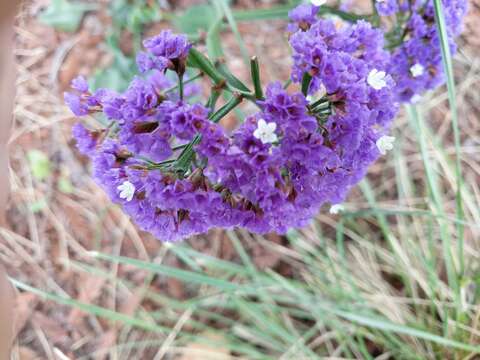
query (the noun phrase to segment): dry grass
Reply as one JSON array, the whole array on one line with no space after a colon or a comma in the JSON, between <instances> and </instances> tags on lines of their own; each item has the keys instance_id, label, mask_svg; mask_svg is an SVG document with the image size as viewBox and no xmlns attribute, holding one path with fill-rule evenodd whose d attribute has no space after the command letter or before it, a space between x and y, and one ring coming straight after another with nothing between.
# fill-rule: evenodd
<instances>
[{"instance_id":1,"label":"dry grass","mask_svg":"<svg viewBox=\"0 0 480 360\"><path fill-rule=\"evenodd\" d=\"M183 359L227 359L233 357L227 345L212 347L187 338L184 333L194 332L196 322L204 323L202 336L215 342L229 342L217 329L229 329L237 339L257 345L260 350L280 356L254 329L263 329L256 319L242 312L232 313L208 286L194 287L177 279L154 275L144 269L92 259L91 250L113 255L122 255L172 267L190 268L195 264L202 268L201 258L188 266L175 250L138 231L120 209L113 205L88 176L88 165L77 154L70 139L71 115L62 103L60 95L69 79L77 72L92 73L97 64L109 61L101 47L101 38L94 40L88 34L99 26L98 19L92 18L79 33L72 35L59 34L35 21L35 6L26 6L17 26L18 94L15 111L16 123L11 142L12 203L9 212L9 227L0 229L0 261L4 262L12 278L67 298L71 297L83 303L94 304L132 317L139 313L149 321L161 310L163 318L156 320L172 330L156 333L115 325L76 307L61 306L26 292L17 293L18 339L14 353L14 359L158 359L178 356ZM254 272L271 268L286 278L301 279L307 293L315 298L355 307L361 305L397 324L420 324L433 333L442 333L470 344L480 344L480 306L470 302L471 290L479 286L480 232L480 61L475 30L478 14L473 4L468 27L455 67L458 85L457 95L462 136L461 158L464 167L465 243L464 251L465 281L462 285L461 315L444 322L446 314L459 307L455 294L447 282L439 230L444 225L448 234L454 233L456 179L451 161L454 151L446 93L437 92L424 101L426 153L422 155L419 148L419 134L413 130L412 119L403 114L397 119L394 131L400 140L394 154L373 166L368 177L376 200L368 199L359 187L349 198L346 214L339 218L321 214L315 224L287 238L271 237L267 239L240 232L240 242L220 232L189 241L192 248L221 259L241 263L240 243L250 255ZM346 355L343 339L358 333L358 327L347 320L318 319L312 337L305 340L311 349L319 349L333 358ZM240 26L248 47L277 59L284 57L271 34L278 33L279 25L264 24L259 28ZM171 308L175 302L202 296L218 301L219 314L239 321L230 327L208 315L198 315L193 308ZM283 351L283 359L290 359L306 351L301 342L307 325L293 315L282 312L274 316L289 333L302 333L292 347ZM438 178L444 203L445 218L438 218L426 188L425 155ZM49 156L52 168L50 176L41 182L34 177L25 156L33 149L39 149ZM366 348L380 359L396 358L396 354L388 351L388 342L374 331L365 331ZM420 358L436 358L436 344L403 334L399 339ZM236 54L233 36L227 34L227 55ZM462 358L467 352L445 352L445 358ZM354 347L349 350L353 358L365 358L361 351ZM265 77L275 77L277 63ZM62 183L72 184L71 191L65 192ZM457 247L456 237L452 235L452 251ZM233 62L234 71L241 70L241 64ZM297 299L287 291L282 294L289 299ZM256 305L248 303L247 310L253 311ZM85 264L96 270L86 272ZM372 208L382 212L368 213Z\"/></svg>"}]
</instances>

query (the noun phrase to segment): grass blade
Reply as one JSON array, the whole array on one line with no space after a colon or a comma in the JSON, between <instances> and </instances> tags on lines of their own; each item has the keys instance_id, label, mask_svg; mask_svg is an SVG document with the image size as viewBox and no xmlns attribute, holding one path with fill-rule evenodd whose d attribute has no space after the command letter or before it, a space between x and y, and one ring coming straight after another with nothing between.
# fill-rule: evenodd
<instances>
[{"instance_id":1,"label":"grass blade","mask_svg":"<svg viewBox=\"0 0 480 360\"><path fill-rule=\"evenodd\" d=\"M396 324L377 317L371 317L353 313L333 309L332 312L333 313L340 317L355 323L383 331L410 336L419 339L426 340L447 347L455 348L475 353L476 354L480 353L480 346L476 346L464 343L414 328L404 325Z\"/></svg>"},{"instance_id":2,"label":"grass blade","mask_svg":"<svg viewBox=\"0 0 480 360\"><path fill-rule=\"evenodd\" d=\"M211 286L227 292L240 290L245 288L244 286L203 274L180 269L159 264L152 263L126 257L105 254L94 252L91 256L114 263L127 264L151 272L175 278L184 281L188 283L192 283Z\"/></svg>"},{"instance_id":3,"label":"grass blade","mask_svg":"<svg viewBox=\"0 0 480 360\"><path fill-rule=\"evenodd\" d=\"M240 50L245 66L249 67L249 56L248 51L240 33L235 19L229 5L226 0L219 0L219 4L226 18L239 46Z\"/></svg>"},{"instance_id":4,"label":"grass blade","mask_svg":"<svg viewBox=\"0 0 480 360\"><path fill-rule=\"evenodd\" d=\"M454 137L455 153L456 151L455 162L455 168L457 185L456 194L456 210L458 219L463 220L464 216L462 193L463 180L462 176L461 159L460 149L461 145L460 133L458 123L458 114L457 109L455 83L453 73L452 56L450 50L447 29L441 0L434 0L435 18L440 40L443 67L445 72L447 83L448 96L452 119L452 126ZM464 269L463 254L464 232L463 224L457 223L458 249L459 275L462 276Z\"/></svg>"},{"instance_id":5,"label":"grass blade","mask_svg":"<svg viewBox=\"0 0 480 360\"><path fill-rule=\"evenodd\" d=\"M134 327L140 328L145 330L164 334L170 332L169 328L160 326L145 320L128 316L105 308L90 304L83 303L73 299L50 293L21 282L14 279L10 279L13 285L18 289L30 292L45 299L54 301L60 304L70 306L81 310L87 313L104 318L113 322L119 322Z\"/></svg>"},{"instance_id":6,"label":"grass blade","mask_svg":"<svg viewBox=\"0 0 480 360\"><path fill-rule=\"evenodd\" d=\"M440 226L440 236L442 240L443 253L449 286L453 289L456 296L456 300L459 304L459 286L451 249L451 237L448 231L448 227L445 221L441 221L441 219L446 217L443 206L444 202L441 191L438 185L438 181L429 156L427 147L426 138L422 117L415 106L408 106L407 109L408 116L412 124L419 141L422 158L426 175L427 184L436 214L439 215L438 221Z\"/></svg>"}]
</instances>

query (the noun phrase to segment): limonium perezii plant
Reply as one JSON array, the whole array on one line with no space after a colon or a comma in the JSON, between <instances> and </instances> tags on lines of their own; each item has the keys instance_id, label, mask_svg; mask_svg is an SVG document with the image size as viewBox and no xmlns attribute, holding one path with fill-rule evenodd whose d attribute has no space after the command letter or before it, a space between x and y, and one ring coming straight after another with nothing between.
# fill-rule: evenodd
<instances>
[{"instance_id":1,"label":"limonium perezii plant","mask_svg":"<svg viewBox=\"0 0 480 360\"><path fill-rule=\"evenodd\" d=\"M333 10L342 19L325 16L330 8L317 1L299 6L290 12L290 23L286 30L292 52L291 80L286 86L278 82L261 85L257 58L251 60L253 91L231 74L220 70L183 35L177 35L168 30L144 41L145 51L137 56L139 74L124 93L118 93L108 89L90 90L86 80L80 77L73 81L73 92L65 94L65 100L77 117L102 113L110 123L102 129L88 129L80 123L74 126L73 133L80 151L92 160L94 178L115 203L119 203L141 228L162 240L171 241L206 232L213 227L225 228L240 227L259 233L275 232L284 234L289 228L305 226L325 202L334 206L335 212L351 188L363 178L369 166L381 155L392 149L394 139L388 131L401 102L407 102L442 83L441 54L431 1L380 0L376 4L375 13L368 17ZM452 52L465 12L465 0L443 0ZM254 102L258 111L241 120L237 129L229 133L218 122L243 101ZM202 77L208 78L212 85L204 101L192 100L201 98L200 87L195 84ZM223 106L217 106L218 97L225 92L230 98Z\"/></svg>"}]
</instances>

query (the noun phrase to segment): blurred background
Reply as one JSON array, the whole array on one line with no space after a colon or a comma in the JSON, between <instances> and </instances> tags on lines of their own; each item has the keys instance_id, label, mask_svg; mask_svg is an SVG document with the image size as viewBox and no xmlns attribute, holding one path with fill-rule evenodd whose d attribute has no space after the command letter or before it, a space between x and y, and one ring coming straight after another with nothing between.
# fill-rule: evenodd
<instances>
[{"instance_id":1,"label":"blurred background","mask_svg":"<svg viewBox=\"0 0 480 360\"><path fill-rule=\"evenodd\" d=\"M250 72L242 60L247 56L259 56L263 81L288 79L289 60L285 29L287 12L294 2L257 0L220 1L113 0L109 1L25 0L16 23L17 95L11 145L12 197L8 211L8 225L0 230L0 258L17 288L15 359L307 359L328 358L371 359L480 359L480 114L480 1L472 0L454 64L457 107L462 144L458 154L453 146L452 115L445 88L425 96L420 102L402 110L395 123L396 149L371 167L368 178L351 193L341 214L332 215L325 208L308 228L290 231L286 236L259 236L242 231L215 231L178 244L164 244L142 232L123 214L89 178L89 164L76 150L69 131L75 121L61 99L71 80L80 73L90 79L92 86L123 90L135 73L134 56L144 38L170 27L204 43L202 49L215 59L225 61L233 73L248 82ZM463 172L462 200L466 219L455 218L456 182L454 156L461 156ZM352 7L361 11L369 5L351 1ZM225 127L235 126L235 117L225 119ZM453 269L456 277L448 279L447 273Z\"/></svg>"}]
</instances>

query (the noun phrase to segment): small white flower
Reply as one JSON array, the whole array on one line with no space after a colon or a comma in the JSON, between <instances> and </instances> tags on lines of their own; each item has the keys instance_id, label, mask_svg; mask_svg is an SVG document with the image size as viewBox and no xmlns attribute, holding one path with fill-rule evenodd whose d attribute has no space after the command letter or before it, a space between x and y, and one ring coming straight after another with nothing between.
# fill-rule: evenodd
<instances>
[{"instance_id":1,"label":"small white flower","mask_svg":"<svg viewBox=\"0 0 480 360\"><path fill-rule=\"evenodd\" d=\"M383 3L387 0L376 0L377 3Z\"/></svg>"},{"instance_id":2,"label":"small white flower","mask_svg":"<svg viewBox=\"0 0 480 360\"><path fill-rule=\"evenodd\" d=\"M423 75L425 69L424 66L418 63L417 63L410 68L410 73L411 73L413 77L417 77Z\"/></svg>"},{"instance_id":3,"label":"small white flower","mask_svg":"<svg viewBox=\"0 0 480 360\"><path fill-rule=\"evenodd\" d=\"M128 181L126 181L116 188L120 191L119 196L121 199L125 199L129 203L133 198L136 190L135 185Z\"/></svg>"},{"instance_id":4,"label":"small white flower","mask_svg":"<svg viewBox=\"0 0 480 360\"><path fill-rule=\"evenodd\" d=\"M263 144L272 143L276 142L277 140L277 136L275 133L276 127L277 129L277 124L274 122L267 123L264 119L259 119L257 129L255 130L253 134L255 138L259 139Z\"/></svg>"},{"instance_id":5,"label":"small white flower","mask_svg":"<svg viewBox=\"0 0 480 360\"><path fill-rule=\"evenodd\" d=\"M310 0L313 5L316 6L321 6L325 4L326 2L326 0Z\"/></svg>"},{"instance_id":6,"label":"small white flower","mask_svg":"<svg viewBox=\"0 0 480 360\"><path fill-rule=\"evenodd\" d=\"M376 141L376 145L382 155L384 155L389 151L393 149L393 144L395 140L395 137L385 135L381 137Z\"/></svg>"},{"instance_id":7,"label":"small white flower","mask_svg":"<svg viewBox=\"0 0 480 360\"><path fill-rule=\"evenodd\" d=\"M330 211L329 209L330 214L334 214L335 215L340 213L344 211L345 209L343 205L341 204L335 204L331 206Z\"/></svg>"},{"instance_id":8,"label":"small white flower","mask_svg":"<svg viewBox=\"0 0 480 360\"><path fill-rule=\"evenodd\" d=\"M420 95L416 94L410 99L410 103L413 104L415 104L421 101L422 97Z\"/></svg>"},{"instance_id":9,"label":"small white flower","mask_svg":"<svg viewBox=\"0 0 480 360\"><path fill-rule=\"evenodd\" d=\"M372 69L374 70L371 70L367 78L367 82L370 86L376 90L379 90L387 86L386 79L386 73L383 71L379 71L376 69Z\"/></svg>"}]
</instances>

